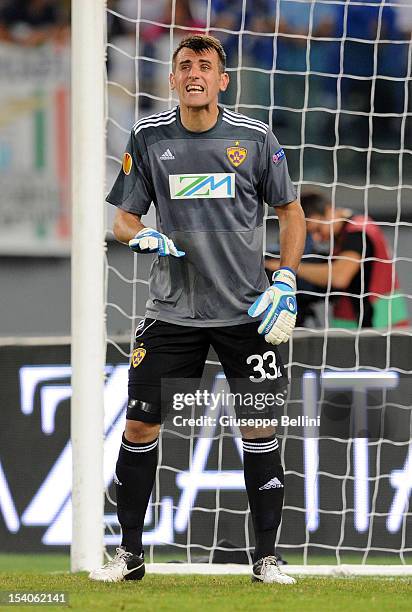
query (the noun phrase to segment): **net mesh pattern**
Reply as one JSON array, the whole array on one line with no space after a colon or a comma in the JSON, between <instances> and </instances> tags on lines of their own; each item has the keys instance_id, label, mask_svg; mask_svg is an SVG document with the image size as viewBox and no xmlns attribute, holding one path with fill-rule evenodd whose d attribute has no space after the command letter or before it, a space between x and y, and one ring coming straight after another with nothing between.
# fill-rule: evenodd
<instances>
[{"instance_id":1,"label":"net mesh pattern","mask_svg":"<svg viewBox=\"0 0 412 612\"><path fill-rule=\"evenodd\" d=\"M359 300L359 317L353 328L331 328L333 306L339 296L363 298L373 294L366 284L367 264L377 259L369 256L365 221L361 230L363 247L360 262L360 291L357 296L332 286L334 235L329 222L331 245L327 250L308 244L304 260L329 265L327 287L299 286L298 297L304 316L284 354L292 379L287 415L301 415L304 404L314 408L310 416L335 414L339 381L328 387L328 377L351 371L354 377L382 371L398 374L397 387L377 390L367 415L375 430L354 434L354 411L347 408L346 432L318 429L312 434L290 425L281 428L281 454L286 474L285 507L276 550L299 554L301 562L310 564L312 555L332 555L339 564L351 555L363 564L382 554L406 564L412 549L412 527L409 500L412 478L412 458L410 404L405 400L411 368L406 357L410 338L409 328L396 329L392 324L392 295L399 276L398 296L410 312L412 293L407 271L411 261L408 239L412 220L411 72L412 50L410 39L411 10L406 2L307 1L303 0L216 2L212 0L185 3L175 0L152 2L119 0L107 9L107 189L120 169L123 151L132 123L146 115L168 109L176 103L167 87L173 49L184 35L193 31L208 32L220 38L228 53L228 72L232 83L220 102L226 107L269 123L287 154L291 176L301 194L314 189L326 195L334 210L349 209L364 217L372 216L389 243L393 277L387 299L389 322L382 328L364 331L364 298ZM159 445L159 467L145 523L144 543L148 558L153 561L155 551L172 550L178 560L216 562L222 552L250 562L253 538L242 473L241 441L230 431L209 431L198 438L165 427ZM148 288L148 259L124 252L128 249L109 243L106 268L108 364L106 388L116 376L127 395L127 364L134 342L127 339L143 317ZM106 545L119 543L112 478L127 397L117 398L114 406L106 397L107 438L105 443L106 511ZM272 209L266 209L266 257L275 257L278 252L277 221ZM222 383L220 364L211 357L207 363L215 386ZM149 211L145 224L154 226L153 212ZM400 419L401 429L389 425ZM312 391L317 396L311 402L307 399ZM111 212L107 232L111 236Z\"/></svg>"}]
</instances>

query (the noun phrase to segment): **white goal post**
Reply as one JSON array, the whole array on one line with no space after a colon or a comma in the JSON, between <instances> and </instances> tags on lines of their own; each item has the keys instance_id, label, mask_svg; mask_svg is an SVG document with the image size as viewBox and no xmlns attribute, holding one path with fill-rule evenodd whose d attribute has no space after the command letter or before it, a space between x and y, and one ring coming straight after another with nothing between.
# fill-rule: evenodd
<instances>
[{"instance_id":1,"label":"white goal post","mask_svg":"<svg viewBox=\"0 0 412 612\"><path fill-rule=\"evenodd\" d=\"M340 577L363 576L390 576L395 577L410 576L412 573L410 566L404 565L371 565L341 564L339 565L287 565L285 569L285 573L296 576L319 576ZM250 567L246 565L242 565L229 563L225 564L204 564L174 563L155 563L146 565L147 573L157 574L204 575L250 575Z\"/></svg>"},{"instance_id":2,"label":"white goal post","mask_svg":"<svg viewBox=\"0 0 412 612\"><path fill-rule=\"evenodd\" d=\"M72 232L72 344L71 349L72 371L71 434L73 454L72 523L71 569L75 571L87 570L100 565L103 557L103 536L104 530L103 439L104 406L103 399L105 352L104 300L104 262L105 208L104 199L105 177L105 132L104 91L106 2L102 0L72 0Z\"/></svg>"}]
</instances>

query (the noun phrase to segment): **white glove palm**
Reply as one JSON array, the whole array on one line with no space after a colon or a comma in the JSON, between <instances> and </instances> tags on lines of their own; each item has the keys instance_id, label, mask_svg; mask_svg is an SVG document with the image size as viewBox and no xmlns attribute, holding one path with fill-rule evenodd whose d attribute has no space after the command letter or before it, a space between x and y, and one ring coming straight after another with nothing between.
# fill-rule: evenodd
<instances>
[{"instance_id":1,"label":"white glove palm","mask_svg":"<svg viewBox=\"0 0 412 612\"><path fill-rule=\"evenodd\" d=\"M157 252L161 256L167 256L171 255L175 257L181 257L185 255L185 252L177 249L173 241L163 234L151 228L145 228L137 233L135 237L129 241L129 247L134 251L140 253L152 253Z\"/></svg>"},{"instance_id":2,"label":"white glove palm","mask_svg":"<svg viewBox=\"0 0 412 612\"><path fill-rule=\"evenodd\" d=\"M254 304L249 308L248 313L251 317L256 317L264 313L262 321L258 329L258 333L265 336L266 343L277 345L288 341L296 323L297 307L295 294L296 288L296 281L294 272L288 268L281 268L274 273L272 279L275 283L258 297Z\"/></svg>"}]
</instances>

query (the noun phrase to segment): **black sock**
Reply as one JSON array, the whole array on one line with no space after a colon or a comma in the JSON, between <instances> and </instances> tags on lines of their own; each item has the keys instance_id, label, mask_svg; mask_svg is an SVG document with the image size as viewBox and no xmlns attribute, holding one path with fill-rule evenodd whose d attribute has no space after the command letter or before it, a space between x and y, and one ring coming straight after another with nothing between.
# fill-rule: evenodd
<instances>
[{"instance_id":1,"label":"black sock","mask_svg":"<svg viewBox=\"0 0 412 612\"><path fill-rule=\"evenodd\" d=\"M261 558L267 556L274 555L276 537L281 518L284 493L284 472L281 463L276 435L272 437L248 440L243 438L244 462L244 475L254 529L256 543L253 561L255 562Z\"/></svg>"},{"instance_id":2,"label":"black sock","mask_svg":"<svg viewBox=\"0 0 412 612\"><path fill-rule=\"evenodd\" d=\"M123 436L116 468L117 515L122 531L122 539L121 544L129 552L140 554L142 550L142 535L145 515L153 486L154 482L157 464L157 453L158 439L143 444L130 442Z\"/></svg>"}]
</instances>

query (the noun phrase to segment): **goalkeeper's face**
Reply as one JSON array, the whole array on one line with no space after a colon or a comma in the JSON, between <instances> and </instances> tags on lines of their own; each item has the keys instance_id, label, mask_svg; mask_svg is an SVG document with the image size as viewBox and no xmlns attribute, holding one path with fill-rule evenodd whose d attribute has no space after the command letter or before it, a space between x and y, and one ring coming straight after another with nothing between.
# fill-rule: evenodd
<instances>
[{"instance_id":1,"label":"goalkeeper's face","mask_svg":"<svg viewBox=\"0 0 412 612\"><path fill-rule=\"evenodd\" d=\"M220 70L218 53L214 50L207 50L197 53L190 49L186 48L182 48L177 55L175 65L174 71L170 76L170 84L172 89L176 91L181 106L185 106L188 108L205 108L216 105L218 100L218 95L220 91L225 91L229 82L229 76Z\"/></svg>"}]
</instances>

